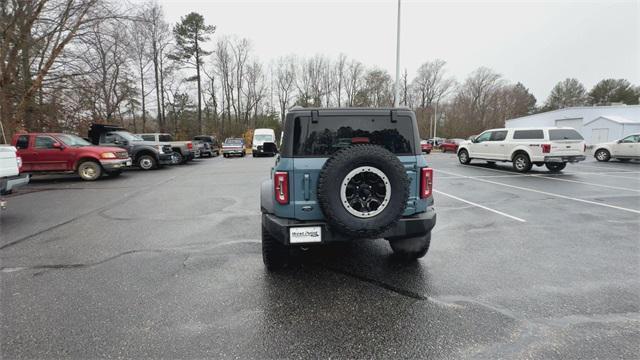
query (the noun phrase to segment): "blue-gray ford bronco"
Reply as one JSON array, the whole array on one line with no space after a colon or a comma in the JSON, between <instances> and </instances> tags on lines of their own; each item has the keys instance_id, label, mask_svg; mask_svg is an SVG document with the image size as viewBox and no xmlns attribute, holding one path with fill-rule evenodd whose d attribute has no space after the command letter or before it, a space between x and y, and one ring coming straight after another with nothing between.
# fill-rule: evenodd
<instances>
[{"instance_id":1,"label":"blue-gray ford bronco","mask_svg":"<svg viewBox=\"0 0 640 360\"><path fill-rule=\"evenodd\" d=\"M395 255L406 260L420 259L427 253L436 219L432 194L433 173L421 152L419 135L415 115L411 110L403 108L344 108L340 109L298 108L291 109L286 115L281 150L272 169L270 179L261 184L262 240L262 253L265 266L271 271L287 266L292 248L327 244L332 242L382 238L387 239Z\"/></svg>"}]
</instances>

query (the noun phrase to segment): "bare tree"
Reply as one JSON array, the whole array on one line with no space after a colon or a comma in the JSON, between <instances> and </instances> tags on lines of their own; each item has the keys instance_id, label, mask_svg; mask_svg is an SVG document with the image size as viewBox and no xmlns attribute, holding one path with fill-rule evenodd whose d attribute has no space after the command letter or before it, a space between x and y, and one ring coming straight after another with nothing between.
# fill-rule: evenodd
<instances>
[{"instance_id":1,"label":"bare tree","mask_svg":"<svg viewBox=\"0 0 640 360\"><path fill-rule=\"evenodd\" d=\"M145 4L130 27L129 36L130 41L129 46L139 78L140 90L140 96L142 129L145 129L147 112L146 101L146 97L152 92L146 90L146 76L151 64L153 60L153 49L149 44L153 44L149 24L145 22L144 17L149 11ZM158 112L160 115L160 107L158 107ZM157 117L161 123L160 116ZM135 117L135 112L131 115Z\"/></svg>"},{"instance_id":2,"label":"bare tree","mask_svg":"<svg viewBox=\"0 0 640 360\"><path fill-rule=\"evenodd\" d=\"M93 24L110 15L106 12L98 16L101 6L98 0L22 0L18 1L0 1L0 88L0 119L10 134L21 126L32 126L28 112L37 92L41 90L43 82L68 44ZM33 57L39 57L42 61L31 63ZM26 124L21 122L26 120Z\"/></svg>"},{"instance_id":3,"label":"bare tree","mask_svg":"<svg viewBox=\"0 0 640 360\"><path fill-rule=\"evenodd\" d=\"M246 39L241 39L234 42L231 47L235 64L234 68L235 77L234 81L236 86L236 101L233 105L237 122L239 121L242 111L242 97L243 87L245 83L245 79L246 63L249 55L250 47L250 42Z\"/></svg>"},{"instance_id":4,"label":"bare tree","mask_svg":"<svg viewBox=\"0 0 640 360\"><path fill-rule=\"evenodd\" d=\"M227 118L230 122L231 116L231 108L234 103L234 88L235 90L234 80L235 66L234 59L231 53L228 38L223 38L217 42L214 52L214 58L215 72L220 80L222 89L222 96L223 104L222 108L221 131L224 131L224 112L227 111Z\"/></svg>"},{"instance_id":5,"label":"bare tree","mask_svg":"<svg viewBox=\"0 0 640 360\"><path fill-rule=\"evenodd\" d=\"M291 56L278 59L276 71L276 79L277 93L280 112L281 121L284 122L286 111L289 106L290 102L293 97L293 92L296 79L296 69L295 58Z\"/></svg>"},{"instance_id":6,"label":"bare tree","mask_svg":"<svg viewBox=\"0 0 640 360\"><path fill-rule=\"evenodd\" d=\"M330 107L332 95L334 91L334 86L336 78L334 68L331 63L327 58L323 62L320 68L320 81L321 95L324 99L324 107ZM320 101L320 105L322 106L322 101Z\"/></svg>"},{"instance_id":7,"label":"bare tree","mask_svg":"<svg viewBox=\"0 0 640 360\"><path fill-rule=\"evenodd\" d=\"M170 43L170 35L169 24L164 21L164 15L161 6L154 1L142 13L151 50L151 58L153 65L157 110L158 127L160 131L165 131L165 106L162 74L165 61L164 55Z\"/></svg>"},{"instance_id":8,"label":"bare tree","mask_svg":"<svg viewBox=\"0 0 640 360\"><path fill-rule=\"evenodd\" d=\"M422 64L418 69L417 74L412 83L418 97L419 105L422 108L430 107L434 101L438 101L449 92L450 92L455 84L454 80L445 76L446 71L444 69L446 62L437 58L436 60Z\"/></svg>"},{"instance_id":9,"label":"bare tree","mask_svg":"<svg viewBox=\"0 0 640 360\"><path fill-rule=\"evenodd\" d=\"M347 58L345 54L340 54L337 60L334 65L334 72L335 78L334 82L335 86L335 95L338 108L342 106L343 92L345 84L348 80L347 75Z\"/></svg>"},{"instance_id":10,"label":"bare tree","mask_svg":"<svg viewBox=\"0 0 640 360\"><path fill-rule=\"evenodd\" d=\"M127 99L133 96L134 91L131 74L129 73L130 63L129 50L125 44L129 43L128 33L117 20L110 20L95 25L90 33L85 34L82 38L82 43L75 49L77 58L82 62L86 74L75 79L77 89L82 90L82 95L92 100L91 112L94 120L111 120L119 113L120 107Z\"/></svg>"},{"instance_id":11,"label":"bare tree","mask_svg":"<svg viewBox=\"0 0 640 360\"><path fill-rule=\"evenodd\" d=\"M346 80L344 84L347 98L347 106L354 106L355 98L357 94L360 90L361 81L364 70L364 66L359 62L355 60L352 60L349 65L347 71Z\"/></svg>"},{"instance_id":12,"label":"bare tree","mask_svg":"<svg viewBox=\"0 0 640 360\"><path fill-rule=\"evenodd\" d=\"M400 103L406 106L408 105L409 92L408 75L407 69L405 69L402 75L401 82L402 80L401 96Z\"/></svg>"},{"instance_id":13,"label":"bare tree","mask_svg":"<svg viewBox=\"0 0 640 360\"><path fill-rule=\"evenodd\" d=\"M308 60L302 60L297 68L296 83L296 87L298 91L298 98L296 104L303 106L308 106L313 104L312 76L313 70L312 71L313 62Z\"/></svg>"}]
</instances>

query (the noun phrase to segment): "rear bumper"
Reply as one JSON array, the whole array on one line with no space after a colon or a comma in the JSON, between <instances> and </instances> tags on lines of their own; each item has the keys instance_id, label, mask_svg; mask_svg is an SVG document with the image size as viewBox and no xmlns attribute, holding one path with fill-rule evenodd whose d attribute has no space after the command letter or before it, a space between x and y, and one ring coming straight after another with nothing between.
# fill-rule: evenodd
<instances>
[{"instance_id":1,"label":"rear bumper","mask_svg":"<svg viewBox=\"0 0 640 360\"><path fill-rule=\"evenodd\" d=\"M158 159L159 164L164 165L169 165L173 164L172 159L172 154L168 154L164 153L163 154L159 154Z\"/></svg>"},{"instance_id":2,"label":"rear bumper","mask_svg":"<svg viewBox=\"0 0 640 360\"><path fill-rule=\"evenodd\" d=\"M273 155L276 153L274 152L265 152L262 145L260 145L253 149L252 148L252 153L257 154L261 154L259 155L266 154Z\"/></svg>"},{"instance_id":3,"label":"rear bumper","mask_svg":"<svg viewBox=\"0 0 640 360\"><path fill-rule=\"evenodd\" d=\"M573 156L545 156L544 158L544 162L554 163L577 162L586 160L586 156L582 155L575 155Z\"/></svg>"},{"instance_id":4,"label":"rear bumper","mask_svg":"<svg viewBox=\"0 0 640 360\"><path fill-rule=\"evenodd\" d=\"M222 152L223 154L234 155L240 155L244 153L245 152L244 149L223 149Z\"/></svg>"},{"instance_id":5,"label":"rear bumper","mask_svg":"<svg viewBox=\"0 0 640 360\"><path fill-rule=\"evenodd\" d=\"M118 159L100 160L100 162L102 166L106 171L110 171L123 169L131 166L132 165L132 161L131 157L126 159Z\"/></svg>"},{"instance_id":6,"label":"rear bumper","mask_svg":"<svg viewBox=\"0 0 640 360\"><path fill-rule=\"evenodd\" d=\"M5 192L11 192L14 188L28 184L30 180L30 174L20 174L20 175L8 177L0 179L0 191L4 193Z\"/></svg>"},{"instance_id":7,"label":"rear bumper","mask_svg":"<svg viewBox=\"0 0 640 360\"><path fill-rule=\"evenodd\" d=\"M321 227L322 236L320 242L310 244L318 244L334 242L343 242L357 240L339 233L331 231L326 222L320 221L303 221L292 219L276 217L272 214L262 213L262 223L270 234L285 245L289 245L289 229L297 227L316 226ZM375 238L396 239L423 236L430 232L435 225L436 221L436 214L433 207L429 207L427 211L410 217L404 217L399 220L397 224Z\"/></svg>"}]
</instances>

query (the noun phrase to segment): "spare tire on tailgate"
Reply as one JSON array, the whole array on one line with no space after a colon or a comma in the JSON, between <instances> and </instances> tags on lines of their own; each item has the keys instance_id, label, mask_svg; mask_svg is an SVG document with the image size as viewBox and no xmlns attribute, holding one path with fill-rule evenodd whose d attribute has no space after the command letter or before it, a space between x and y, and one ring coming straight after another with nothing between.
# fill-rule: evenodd
<instances>
[{"instance_id":1,"label":"spare tire on tailgate","mask_svg":"<svg viewBox=\"0 0 640 360\"><path fill-rule=\"evenodd\" d=\"M373 237L382 233L395 224L403 214L408 199L410 181L406 174L405 168L396 155L381 146L365 144L348 147L337 152L326 161L319 176L318 189L318 200L329 226L333 230L349 236L362 238Z\"/></svg>"}]
</instances>

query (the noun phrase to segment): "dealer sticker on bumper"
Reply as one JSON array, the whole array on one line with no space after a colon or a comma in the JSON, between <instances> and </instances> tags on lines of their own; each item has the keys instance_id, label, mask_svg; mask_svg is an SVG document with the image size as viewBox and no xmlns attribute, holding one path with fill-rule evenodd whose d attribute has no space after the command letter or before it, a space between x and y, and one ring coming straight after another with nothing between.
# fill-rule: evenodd
<instances>
[{"instance_id":1,"label":"dealer sticker on bumper","mask_svg":"<svg viewBox=\"0 0 640 360\"><path fill-rule=\"evenodd\" d=\"M294 244L297 243L308 243L321 242L321 226L313 226L311 227L295 227L289 228L290 243Z\"/></svg>"}]
</instances>

